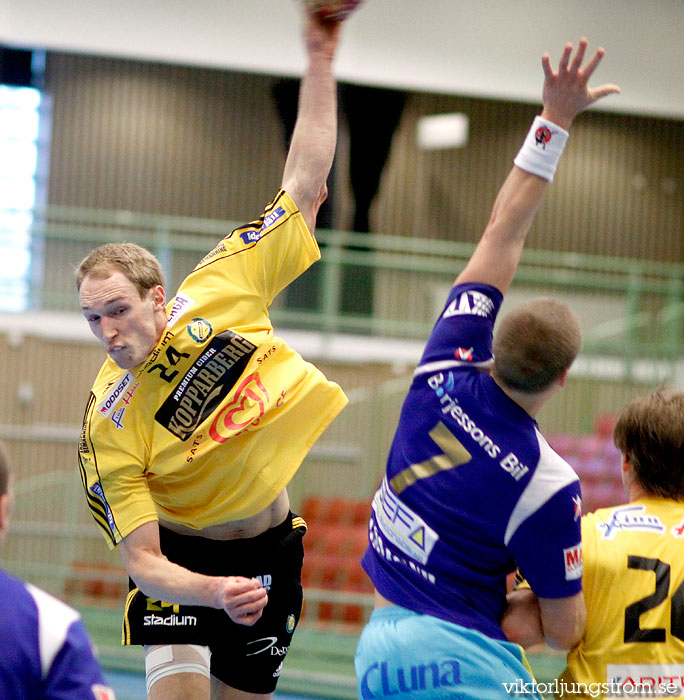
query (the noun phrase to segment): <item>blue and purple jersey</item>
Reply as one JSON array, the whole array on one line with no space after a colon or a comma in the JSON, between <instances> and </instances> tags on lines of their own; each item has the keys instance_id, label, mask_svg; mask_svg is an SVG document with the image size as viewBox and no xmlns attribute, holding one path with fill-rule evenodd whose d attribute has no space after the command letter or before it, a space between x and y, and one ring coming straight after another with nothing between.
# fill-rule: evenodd
<instances>
[{"instance_id":1,"label":"blue and purple jersey","mask_svg":"<svg viewBox=\"0 0 684 700\"><path fill-rule=\"evenodd\" d=\"M406 608L472 628L496 639L505 639L498 622L505 606L506 576L519 567L539 597L554 598L574 595L581 590L581 499L579 481L571 467L553 451L539 431L536 421L500 389L486 369L492 362L493 326L503 298L499 290L484 284L468 283L454 287L428 342L406 398L388 458L385 476L375 495L369 525L370 544L362 561L377 590L387 599Z\"/></svg>"},{"instance_id":2,"label":"blue and purple jersey","mask_svg":"<svg viewBox=\"0 0 684 700\"><path fill-rule=\"evenodd\" d=\"M76 611L35 586L23 582L0 570L0 650L0 698L15 700L114 700L114 693L105 683L100 667L94 655L92 645L80 616Z\"/></svg>"}]
</instances>

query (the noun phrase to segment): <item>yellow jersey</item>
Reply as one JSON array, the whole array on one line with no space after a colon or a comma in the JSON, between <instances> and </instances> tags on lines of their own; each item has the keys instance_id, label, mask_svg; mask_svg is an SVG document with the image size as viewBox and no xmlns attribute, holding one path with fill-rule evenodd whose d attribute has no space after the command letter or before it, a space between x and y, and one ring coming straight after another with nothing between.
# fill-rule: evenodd
<instances>
[{"instance_id":1,"label":"yellow jersey","mask_svg":"<svg viewBox=\"0 0 684 700\"><path fill-rule=\"evenodd\" d=\"M343 390L274 335L267 309L276 295L321 256L317 244L292 199L282 190L259 219L230 233L199 263L167 306L167 324L157 345L144 363L124 372L108 357L93 385L85 413L79 448L80 471L89 507L111 549L141 524L160 519L197 529L250 517L265 509L287 485L315 441L347 403Z\"/></svg>"},{"instance_id":2,"label":"yellow jersey","mask_svg":"<svg viewBox=\"0 0 684 700\"><path fill-rule=\"evenodd\" d=\"M587 610L587 625L583 641L568 654L567 667L559 679L558 697L590 698L684 697L684 504L657 498L643 498L622 506L599 510L582 517L582 532L584 559L583 587Z\"/></svg>"}]
</instances>

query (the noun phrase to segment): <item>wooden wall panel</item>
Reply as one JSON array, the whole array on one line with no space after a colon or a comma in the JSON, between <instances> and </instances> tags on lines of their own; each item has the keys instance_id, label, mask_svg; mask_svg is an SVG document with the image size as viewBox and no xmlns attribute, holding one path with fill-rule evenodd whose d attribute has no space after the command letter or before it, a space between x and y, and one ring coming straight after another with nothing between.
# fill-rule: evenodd
<instances>
[{"instance_id":1,"label":"wooden wall panel","mask_svg":"<svg viewBox=\"0 0 684 700\"><path fill-rule=\"evenodd\" d=\"M90 387L104 358L104 351L98 345L44 340L31 336L9 336L0 333L0 353L4 359L0 366L0 391L4 399L0 404L0 423L26 425L40 424L80 426ZM30 391L30 400L21 400L22 391L26 397Z\"/></svg>"},{"instance_id":2,"label":"wooden wall panel","mask_svg":"<svg viewBox=\"0 0 684 700\"><path fill-rule=\"evenodd\" d=\"M684 262L684 122L590 111L578 117L554 180L529 234L528 248ZM477 242L486 223L497 192L504 180L537 109L528 105L415 93L411 96L393 144L393 149L373 211L374 230L390 234ZM416 143L416 126L420 116L461 111L470 117L470 138L465 148L421 152Z\"/></svg>"},{"instance_id":3,"label":"wooden wall panel","mask_svg":"<svg viewBox=\"0 0 684 700\"><path fill-rule=\"evenodd\" d=\"M49 196L52 203L247 221L256 215L278 187L284 159L281 126L271 97L272 77L96 57L49 54L46 75L54 112ZM675 261L684 261L684 122L590 111L578 117L554 182L533 225L527 244L531 248ZM485 225L497 193L538 107L518 103L411 92L397 132L371 216L372 230L398 235L477 241ZM461 110L470 118L470 138L465 148L439 151L419 151L415 131L420 116ZM348 176L348 135L342 118L334 188L335 228L351 227L352 198Z\"/></svg>"},{"instance_id":4,"label":"wooden wall panel","mask_svg":"<svg viewBox=\"0 0 684 700\"><path fill-rule=\"evenodd\" d=\"M54 104L49 198L51 203L212 218L252 218L277 191L285 154L280 126L270 95L271 80L266 77L96 57L50 54L47 62L46 83Z\"/></svg>"}]
</instances>

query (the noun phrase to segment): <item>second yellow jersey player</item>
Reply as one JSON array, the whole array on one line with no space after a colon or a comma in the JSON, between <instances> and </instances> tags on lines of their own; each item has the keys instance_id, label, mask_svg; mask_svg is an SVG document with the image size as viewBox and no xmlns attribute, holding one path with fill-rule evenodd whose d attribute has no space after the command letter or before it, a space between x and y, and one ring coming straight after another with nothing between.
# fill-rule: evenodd
<instances>
[{"instance_id":1,"label":"second yellow jersey player","mask_svg":"<svg viewBox=\"0 0 684 700\"><path fill-rule=\"evenodd\" d=\"M598 697L587 692L570 695L571 690L600 690L602 697L628 698L641 697L684 698L684 504L665 499L642 498L620 507L602 509L582 517L582 530L584 561L583 585L588 617L585 638L568 656L568 666L559 679L566 697Z\"/></svg>"}]
</instances>

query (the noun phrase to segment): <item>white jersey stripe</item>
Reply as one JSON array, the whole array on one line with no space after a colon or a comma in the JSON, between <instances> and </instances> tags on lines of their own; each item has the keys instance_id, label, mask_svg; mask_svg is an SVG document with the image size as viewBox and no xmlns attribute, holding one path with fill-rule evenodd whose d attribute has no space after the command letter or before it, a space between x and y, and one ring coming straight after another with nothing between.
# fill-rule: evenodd
<instances>
[{"instance_id":1,"label":"white jersey stripe","mask_svg":"<svg viewBox=\"0 0 684 700\"><path fill-rule=\"evenodd\" d=\"M473 367L484 370L488 370L493 364L493 359L477 362L453 360L446 360L427 363L420 366L415 369L413 375L415 377L423 374L428 373L465 366L469 367Z\"/></svg>"},{"instance_id":2,"label":"white jersey stripe","mask_svg":"<svg viewBox=\"0 0 684 700\"><path fill-rule=\"evenodd\" d=\"M38 612L39 646L43 681L46 679L55 658L65 642L70 626L81 617L79 613L41 589L27 583L26 587L36 603Z\"/></svg>"},{"instance_id":3,"label":"white jersey stripe","mask_svg":"<svg viewBox=\"0 0 684 700\"><path fill-rule=\"evenodd\" d=\"M504 542L507 546L518 528L527 518L538 510L564 487L578 479L571 466L557 454L553 450L539 431L535 427L535 433L539 443L540 455L538 465L510 516L504 538Z\"/></svg>"}]
</instances>

